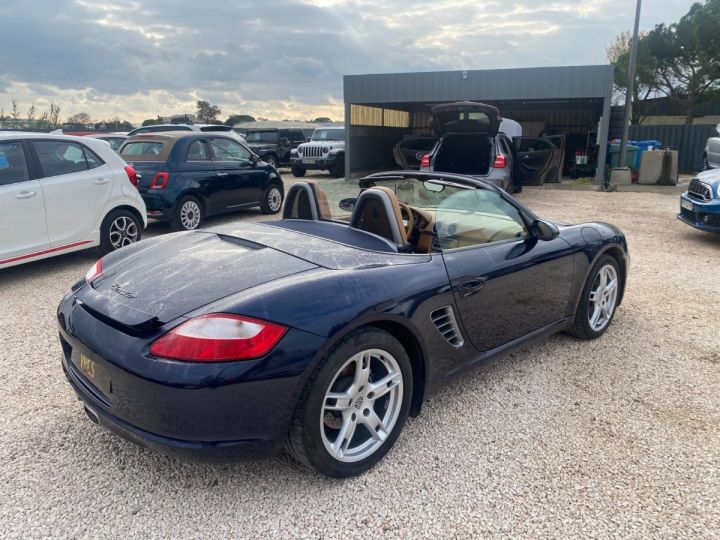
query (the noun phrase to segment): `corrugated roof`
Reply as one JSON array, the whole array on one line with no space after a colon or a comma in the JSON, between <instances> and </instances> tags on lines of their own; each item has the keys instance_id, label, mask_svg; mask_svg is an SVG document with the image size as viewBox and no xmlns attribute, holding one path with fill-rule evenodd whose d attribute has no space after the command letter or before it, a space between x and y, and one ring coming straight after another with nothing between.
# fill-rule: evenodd
<instances>
[{"instance_id":1,"label":"corrugated roof","mask_svg":"<svg viewBox=\"0 0 720 540\"><path fill-rule=\"evenodd\" d=\"M427 72L356 75L344 75L344 103L367 104L477 100L563 99L611 97L613 80L613 68L609 65L591 65L585 66L543 67L533 68Z\"/></svg>"}]
</instances>

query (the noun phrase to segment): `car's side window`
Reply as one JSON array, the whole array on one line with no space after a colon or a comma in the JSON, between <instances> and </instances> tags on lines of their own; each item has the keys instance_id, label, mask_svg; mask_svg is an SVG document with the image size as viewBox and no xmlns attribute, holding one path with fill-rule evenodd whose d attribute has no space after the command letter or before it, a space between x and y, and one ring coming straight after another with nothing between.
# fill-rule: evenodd
<instances>
[{"instance_id":1,"label":"car's side window","mask_svg":"<svg viewBox=\"0 0 720 540\"><path fill-rule=\"evenodd\" d=\"M189 145L187 155L187 161L208 161L211 159L208 153L207 147L204 140L199 139L194 141Z\"/></svg>"},{"instance_id":2,"label":"car's side window","mask_svg":"<svg viewBox=\"0 0 720 540\"><path fill-rule=\"evenodd\" d=\"M20 141L15 141L11 142L0 142L0 186L23 182L29 180L27 163L22 145Z\"/></svg>"},{"instance_id":3,"label":"car's side window","mask_svg":"<svg viewBox=\"0 0 720 540\"><path fill-rule=\"evenodd\" d=\"M93 168L102 164L101 160L93 155L92 162L89 159L91 152L85 151L83 146L77 143L60 140L55 141L33 141L32 143L38 157L42 171L42 177L51 177L80 172Z\"/></svg>"},{"instance_id":4,"label":"car's side window","mask_svg":"<svg viewBox=\"0 0 720 540\"><path fill-rule=\"evenodd\" d=\"M527 228L520 211L493 190L476 189L458 191L445 199L437 209L435 226L439 248L445 250L521 238L527 236Z\"/></svg>"},{"instance_id":5,"label":"car's side window","mask_svg":"<svg viewBox=\"0 0 720 540\"><path fill-rule=\"evenodd\" d=\"M289 133L290 140L293 142L301 143L305 141L305 138L301 130L291 130Z\"/></svg>"},{"instance_id":6,"label":"car's side window","mask_svg":"<svg viewBox=\"0 0 720 540\"><path fill-rule=\"evenodd\" d=\"M92 151L86 147L82 148L87 165L87 169L93 169L99 167L105 163Z\"/></svg>"},{"instance_id":7,"label":"car's side window","mask_svg":"<svg viewBox=\"0 0 720 540\"><path fill-rule=\"evenodd\" d=\"M223 138L213 138L210 142L214 156L216 161L249 161L251 156L250 152L242 145L232 140Z\"/></svg>"}]
</instances>

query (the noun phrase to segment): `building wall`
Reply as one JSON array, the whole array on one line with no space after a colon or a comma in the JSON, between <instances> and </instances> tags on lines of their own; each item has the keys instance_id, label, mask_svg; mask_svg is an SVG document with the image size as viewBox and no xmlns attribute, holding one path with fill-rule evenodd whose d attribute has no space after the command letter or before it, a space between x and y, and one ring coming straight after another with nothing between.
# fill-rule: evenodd
<instances>
[{"instance_id":1,"label":"building wall","mask_svg":"<svg viewBox=\"0 0 720 540\"><path fill-rule=\"evenodd\" d=\"M629 140L658 140L666 147L678 150L678 167L681 172L693 173L702 170L702 156L708 137L718 136L714 125L631 125L630 130Z\"/></svg>"}]
</instances>

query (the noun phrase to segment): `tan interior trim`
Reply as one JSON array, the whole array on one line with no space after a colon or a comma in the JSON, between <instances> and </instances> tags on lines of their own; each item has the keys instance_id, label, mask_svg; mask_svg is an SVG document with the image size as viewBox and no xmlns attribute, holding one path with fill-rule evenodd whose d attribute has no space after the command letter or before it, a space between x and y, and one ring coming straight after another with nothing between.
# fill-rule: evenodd
<instances>
[{"instance_id":1,"label":"tan interior trim","mask_svg":"<svg viewBox=\"0 0 720 540\"><path fill-rule=\"evenodd\" d=\"M381 190L387 194L391 202L396 221L400 230L400 234L403 244L407 243L407 236L403 221L402 215L400 209L399 201L394 191L389 188L385 186L375 186L371 189Z\"/></svg>"}]
</instances>

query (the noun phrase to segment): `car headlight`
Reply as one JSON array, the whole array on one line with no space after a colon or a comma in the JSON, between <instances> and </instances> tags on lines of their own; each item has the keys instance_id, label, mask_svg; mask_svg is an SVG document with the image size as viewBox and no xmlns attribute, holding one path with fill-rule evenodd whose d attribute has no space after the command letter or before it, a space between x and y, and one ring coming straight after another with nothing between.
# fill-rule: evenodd
<instances>
[{"instance_id":1,"label":"car headlight","mask_svg":"<svg viewBox=\"0 0 720 540\"><path fill-rule=\"evenodd\" d=\"M717 197L720 198L720 184L719 182L716 188L717 193Z\"/></svg>"},{"instance_id":2,"label":"car headlight","mask_svg":"<svg viewBox=\"0 0 720 540\"><path fill-rule=\"evenodd\" d=\"M323 153L328 153L329 151L328 147L323 147L323 150L322 148Z\"/></svg>"}]
</instances>

